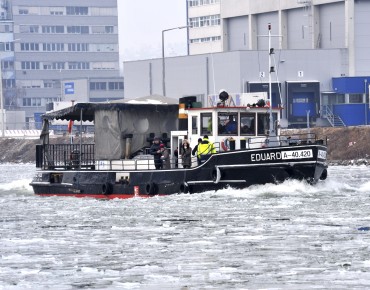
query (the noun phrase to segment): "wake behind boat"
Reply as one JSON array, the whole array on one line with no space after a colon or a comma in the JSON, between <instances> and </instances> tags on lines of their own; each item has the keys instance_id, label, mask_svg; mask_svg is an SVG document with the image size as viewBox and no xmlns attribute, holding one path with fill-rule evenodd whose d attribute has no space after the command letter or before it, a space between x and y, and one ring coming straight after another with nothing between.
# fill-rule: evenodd
<instances>
[{"instance_id":1,"label":"wake behind boat","mask_svg":"<svg viewBox=\"0 0 370 290\"><path fill-rule=\"evenodd\" d=\"M36 165L38 169L35 177L31 183L35 194L103 198L128 198L138 196L168 195L180 193L196 193L211 190L217 190L230 186L234 188L244 188L252 185L283 182L288 179L304 180L310 183L315 183L327 176L326 154L327 150L327 140L318 138L309 132L303 135L282 135L280 131L281 107L272 108L271 99L271 72L275 71L270 67L270 93L228 94L225 90L221 90L217 100L213 95L203 102L199 102L196 97L182 97L178 105L168 98L157 96L133 100L107 103L78 103L68 108L43 115L42 144L36 147ZM94 121L95 144L49 144L49 124L53 119L61 120L80 121L80 130L84 121ZM157 136L170 153L170 163L166 169L160 169L150 149ZM197 152L187 166L180 157L185 149L182 145L187 139L191 148L198 146ZM269 48L270 57L274 51Z\"/></svg>"}]
</instances>

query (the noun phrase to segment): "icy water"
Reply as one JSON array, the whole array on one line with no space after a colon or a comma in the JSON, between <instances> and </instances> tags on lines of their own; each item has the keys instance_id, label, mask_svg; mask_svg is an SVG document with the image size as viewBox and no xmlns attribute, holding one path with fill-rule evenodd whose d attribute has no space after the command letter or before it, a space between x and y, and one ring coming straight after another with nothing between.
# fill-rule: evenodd
<instances>
[{"instance_id":1,"label":"icy water","mask_svg":"<svg viewBox=\"0 0 370 290\"><path fill-rule=\"evenodd\" d=\"M34 165L0 165L0 289L232 289L370 289L370 167L331 167L326 181L312 187L301 182L291 181L278 185L257 186L242 190L227 189L217 192L205 192L201 194L105 201L86 198L46 197L34 196L28 184L34 172Z\"/></svg>"}]
</instances>

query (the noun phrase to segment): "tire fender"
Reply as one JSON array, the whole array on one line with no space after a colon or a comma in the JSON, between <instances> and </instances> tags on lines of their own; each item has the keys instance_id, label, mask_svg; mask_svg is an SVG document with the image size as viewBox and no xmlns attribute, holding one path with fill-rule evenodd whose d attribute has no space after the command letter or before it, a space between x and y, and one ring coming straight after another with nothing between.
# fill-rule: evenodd
<instances>
[{"instance_id":1,"label":"tire fender","mask_svg":"<svg viewBox=\"0 0 370 290\"><path fill-rule=\"evenodd\" d=\"M102 194L107 195L112 193L113 187L111 183L107 182L105 182L102 186L102 191L101 189Z\"/></svg>"},{"instance_id":2,"label":"tire fender","mask_svg":"<svg viewBox=\"0 0 370 290\"><path fill-rule=\"evenodd\" d=\"M154 195L157 194L158 190L158 186L153 182L151 182L147 184L145 188L146 193L150 195Z\"/></svg>"}]
</instances>

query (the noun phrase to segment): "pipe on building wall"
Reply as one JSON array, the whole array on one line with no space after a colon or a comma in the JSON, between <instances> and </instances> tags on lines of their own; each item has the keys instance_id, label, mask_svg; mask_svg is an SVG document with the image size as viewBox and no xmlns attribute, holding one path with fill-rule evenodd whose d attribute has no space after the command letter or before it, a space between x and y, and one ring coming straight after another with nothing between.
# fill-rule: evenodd
<instances>
[{"instance_id":1,"label":"pipe on building wall","mask_svg":"<svg viewBox=\"0 0 370 290\"><path fill-rule=\"evenodd\" d=\"M152 95L153 93L153 87L152 80L153 82L152 75L152 64L153 63L149 62L149 95Z\"/></svg>"},{"instance_id":2,"label":"pipe on building wall","mask_svg":"<svg viewBox=\"0 0 370 290\"><path fill-rule=\"evenodd\" d=\"M205 58L206 62L205 64L206 66L206 92L207 96L205 97L208 97L209 93L210 95L209 86L209 58L207 57Z\"/></svg>"}]
</instances>

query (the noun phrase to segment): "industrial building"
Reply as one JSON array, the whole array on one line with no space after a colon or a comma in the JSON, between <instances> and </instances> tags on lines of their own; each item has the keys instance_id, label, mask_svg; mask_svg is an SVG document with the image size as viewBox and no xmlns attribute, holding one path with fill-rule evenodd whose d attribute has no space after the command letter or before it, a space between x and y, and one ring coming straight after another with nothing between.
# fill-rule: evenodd
<instances>
[{"instance_id":1,"label":"industrial building","mask_svg":"<svg viewBox=\"0 0 370 290\"><path fill-rule=\"evenodd\" d=\"M370 30L370 1L360 0L268 0L261 1L245 0L189 0L187 5L189 56L183 56L125 62L125 95L130 98L153 94L165 94L170 97L196 96L199 101L206 102L211 95L218 94L219 90L224 89L233 94L262 91L268 91L268 78L270 69L268 61L268 25L271 24L274 69L272 89L272 104L283 106L283 117L287 119L290 127L321 126L339 126L366 125L370 123L369 98L370 64Z\"/></svg>"}]
</instances>

